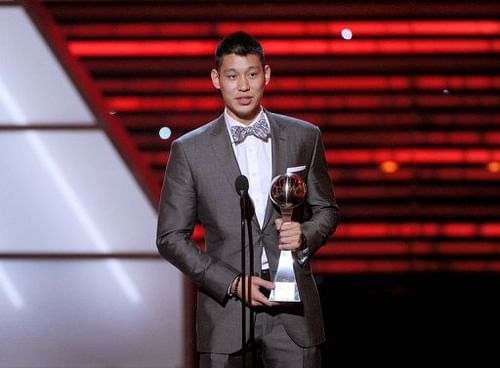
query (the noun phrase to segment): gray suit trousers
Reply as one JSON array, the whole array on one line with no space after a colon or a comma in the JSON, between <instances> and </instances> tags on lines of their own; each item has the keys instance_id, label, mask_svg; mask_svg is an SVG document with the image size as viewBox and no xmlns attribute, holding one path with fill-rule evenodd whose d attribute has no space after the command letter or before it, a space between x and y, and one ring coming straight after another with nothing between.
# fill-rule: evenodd
<instances>
[{"instance_id":1,"label":"gray suit trousers","mask_svg":"<svg viewBox=\"0 0 500 368\"><path fill-rule=\"evenodd\" d=\"M321 368L321 354L319 346L304 348L296 345L287 333L277 314L271 314L264 312L257 312L255 316L255 335L254 356L249 348L246 356L247 367L258 368ZM241 351L231 354L225 354L203 353L200 356L200 368L240 368L242 365L242 356Z\"/></svg>"}]
</instances>

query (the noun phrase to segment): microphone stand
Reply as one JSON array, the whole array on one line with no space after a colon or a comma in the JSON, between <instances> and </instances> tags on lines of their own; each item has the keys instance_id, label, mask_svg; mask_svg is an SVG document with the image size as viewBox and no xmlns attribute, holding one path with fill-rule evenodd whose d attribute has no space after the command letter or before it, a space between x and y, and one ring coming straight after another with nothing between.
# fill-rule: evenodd
<instances>
[{"instance_id":1,"label":"microphone stand","mask_svg":"<svg viewBox=\"0 0 500 368\"><path fill-rule=\"evenodd\" d=\"M252 278L254 274L254 259L253 242L252 225L253 209L248 192L248 181L245 176L241 175L236 179L235 186L240 198L241 222L241 268L240 281L242 284L242 296L241 301L242 313L242 329L241 333L242 351L242 367L246 368L247 364L247 353L249 347L252 353L250 358L250 362L252 367L255 360L254 338L254 312L250 302L252 299ZM249 267L248 278L246 278L247 273L246 270L245 232L245 231L245 221L247 226L249 245ZM249 321L250 323L249 340L247 345L246 341L246 305L248 300L249 302Z\"/></svg>"},{"instance_id":2,"label":"microphone stand","mask_svg":"<svg viewBox=\"0 0 500 368\"><path fill-rule=\"evenodd\" d=\"M249 311L249 340L247 345L246 340L246 300L251 301L252 296L251 279L254 274L254 258L253 239L250 208L248 193L240 193L241 219L241 273L242 293L242 335L242 367L246 368L247 362L247 352L249 348L252 353L250 366L252 367L255 359L254 342L255 337L254 332L254 311L250 304ZM245 235L245 221L247 226L249 249L249 265L248 278L245 280L246 272Z\"/></svg>"},{"instance_id":3,"label":"microphone stand","mask_svg":"<svg viewBox=\"0 0 500 368\"><path fill-rule=\"evenodd\" d=\"M254 252L253 245L252 222L251 204L247 203L245 207L246 213L245 211L246 217L247 226L249 249L249 259L250 257L249 266L248 289L248 300L252 301L252 295L251 280L254 274ZM253 308L250 304L249 315L249 320L250 324L249 329L249 347L252 353L251 356L251 367L255 366L254 365L255 358L254 339L255 339L254 332L254 323L255 325L254 312ZM250 202L250 199L248 195L246 195L246 201Z\"/></svg>"},{"instance_id":4,"label":"microphone stand","mask_svg":"<svg viewBox=\"0 0 500 368\"><path fill-rule=\"evenodd\" d=\"M247 285L245 281L246 269L245 244L245 232L246 210L246 198L245 193L243 190L239 192L240 196L241 223L241 270L240 281L242 285L242 298L241 302L242 310L242 319L241 324L242 328L241 332L242 352L242 368L246 368L246 355L247 351L246 338L246 309L245 296Z\"/></svg>"}]
</instances>

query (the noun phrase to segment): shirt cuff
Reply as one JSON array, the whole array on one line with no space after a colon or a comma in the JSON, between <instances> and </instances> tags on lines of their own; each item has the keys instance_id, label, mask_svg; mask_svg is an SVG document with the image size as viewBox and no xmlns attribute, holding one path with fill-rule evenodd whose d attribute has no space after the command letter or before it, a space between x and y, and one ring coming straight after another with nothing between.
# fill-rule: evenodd
<instances>
[{"instance_id":1,"label":"shirt cuff","mask_svg":"<svg viewBox=\"0 0 500 368\"><path fill-rule=\"evenodd\" d=\"M227 291L227 295L230 297L236 296L231 292L231 288L235 280L239 277L241 276L239 275L237 275L231 282L228 287Z\"/></svg>"},{"instance_id":2,"label":"shirt cuff","mask_svg":"<svg viewBox=\"0 0 500 368\"><path fill-rule=\"evenodd\" d=\"M307 241L304 235L302 234L301 239L302 237L301 246L301 247L295 251L292 252L292 254L296 260L301 266L305 264L308 259L309 255L309 248L307 245Z\"/></svg>"},{"instance_id":3,"label":"shirt cuff","mask_svg":"<svg viewBox=\"0 0 500 368\"><path fill-rule=\"evenodd\" d=\"M309 255L309 248L305 248L303 249L298 250L294 252L293 253L293 254L296 260L301 266L305 264L308 259Z\"/></svg>"}]
</instances>

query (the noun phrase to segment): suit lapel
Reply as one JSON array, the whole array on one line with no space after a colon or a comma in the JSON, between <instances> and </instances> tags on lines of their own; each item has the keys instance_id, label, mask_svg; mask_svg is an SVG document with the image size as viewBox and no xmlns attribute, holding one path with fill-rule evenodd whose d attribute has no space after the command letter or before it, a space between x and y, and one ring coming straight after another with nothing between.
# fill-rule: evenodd
<instances>
[{"instance_id":1,"label":"suit lapel","mask_svg":"<svg viewBox=\"0 0 500 368\"><path fill-rule=\"evenodd\" d=\"M271 113L267 111L265 111L269 121L271 130L272 146L272 180L277 176L285 173L287 166L288 151L287 138L287 130L285 125ZM272 200L268 199L264 224L262 228L266 227L271 217L273 206Z\"/></svg>"},{"instance_id":2,"label":"suit lapel","mask_svg":"<svg viewBox=\"0 0 500 368\"><path fill-rule=\"evenodd\" d=\"M216 121L211 134L211 146L221 170L226 177L231 186L234 188L235 180L241 173L232 147L230 138L223 115L216 120Z\"/></svg>"},{"instance_id":3,"label":"suit lapel","mask_svg":"<svg viewBox=\"0 0 500 368\"><path fill-rule=\"evenodd\" d=\"M232 187L234 187L234 181L241 173L239 166L232 147L230 138L223 115L221 115L215 122L211 135L211 146L221 170ZM271 130L272 148L272 178L285 173L288 164L287 159L288 155L287 134L286 124L284 124L271 113L267 111L265 111L269 121ZM272 201L268 198L264 223L261 228L263 229L267 226L271 217L273 206ZM257 228L259 227L256 216L252 219Z\"/></svg>"}]
</instances>

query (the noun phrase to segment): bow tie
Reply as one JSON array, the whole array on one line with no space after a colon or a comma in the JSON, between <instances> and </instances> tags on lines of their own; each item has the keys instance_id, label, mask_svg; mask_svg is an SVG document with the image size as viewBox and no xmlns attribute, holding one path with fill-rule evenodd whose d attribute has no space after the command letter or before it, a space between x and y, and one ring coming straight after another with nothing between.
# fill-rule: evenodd
<instances>
[{"instance_id":1,"label":"bow tie","mask_svg":"<svg viewBox=\"0 0 500 368\"><path fill-rule=\"evenodd\" d=\"M262 140L266 141L270 134L270 130L266 120L265 119L261 119L252 125L247 127L237 126L231 126L231 133L233 141L236 144L243 142L248 135L252 135Z\"/></svg>"}]
</instances>

